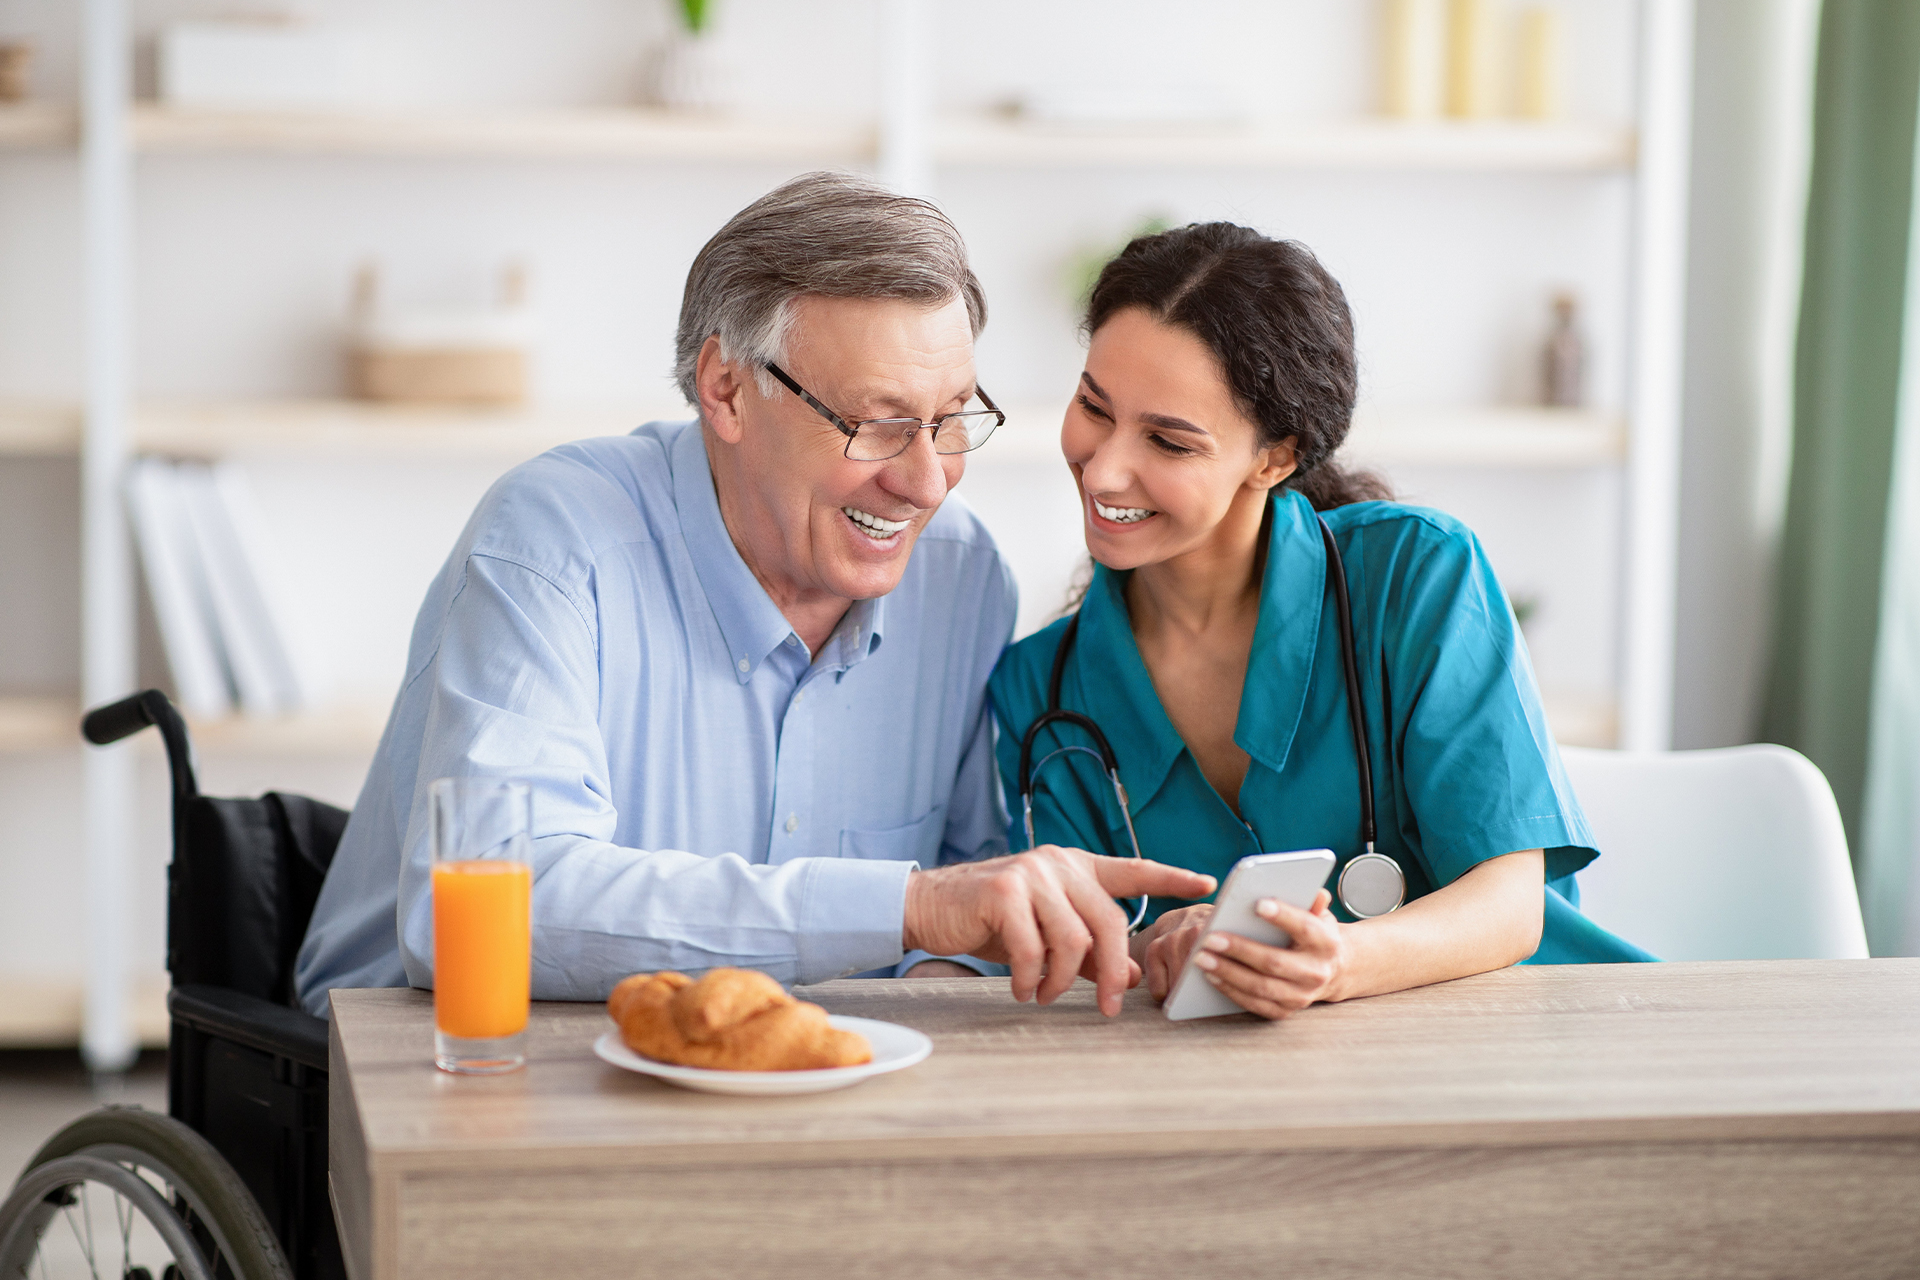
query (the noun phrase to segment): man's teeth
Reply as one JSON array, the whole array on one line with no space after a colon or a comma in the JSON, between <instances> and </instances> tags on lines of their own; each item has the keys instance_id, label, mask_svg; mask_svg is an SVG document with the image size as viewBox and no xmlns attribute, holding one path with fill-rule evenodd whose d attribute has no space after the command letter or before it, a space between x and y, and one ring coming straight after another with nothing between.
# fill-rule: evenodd
<instances>
[{"instance_id":1,"label":"man's teeth","mask_svg":"<svg viewBox=\"0 0 1920 1280\"><path fill-rule=\"evenodd\" d=\"M891 521L851 507L843 507L842 511L864 534L876 540L883 541L890 539L909 527L911 520Z\"/></svg>"},{"instance_id":2,"label":"man's teeth","mask_svg":"<svg viewBox=\"0 0 1920 1280\"><path fill-rule=\"evenodd\" d=\"M1098 514L1106 520L1118 523L1130 523L1137 522L1158 513L1150 509L1109 507L1094 499L1093 504Z\"/></svg>"}]
</instances>

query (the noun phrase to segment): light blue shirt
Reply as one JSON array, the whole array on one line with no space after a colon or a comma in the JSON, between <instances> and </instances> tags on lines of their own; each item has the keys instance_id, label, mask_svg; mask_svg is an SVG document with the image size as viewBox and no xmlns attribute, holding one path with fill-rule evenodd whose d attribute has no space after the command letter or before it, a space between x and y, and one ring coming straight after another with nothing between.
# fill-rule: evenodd
<instances>
[{"instance_id":1,"label":"light blue shirt","mask_svg":"<svg viewBox=\"0 0 1920 1280\"><path fill-rule=\"evenodd\" d=\"M735 965L760 969L786 983L809 983L900 963L905 886L913 869L1005 853L1007 818L996 783L985 684L1015 620L1016 588L989 534L962 501L951 495L922 531L900 584L886 597L855 603L818 654L810 654L739 555L723 523L699 427L652 423L629 435L567 444L511 471L487 493L429 591L414 627L406 678L321 893L295 971L299 1003L323 1017L331 987L433 985L430 856L425 816L426 784L442 776L503 777L533 787L533 996L544 999L598 1000L631 972Z\"/></svg>"}]
</instances>

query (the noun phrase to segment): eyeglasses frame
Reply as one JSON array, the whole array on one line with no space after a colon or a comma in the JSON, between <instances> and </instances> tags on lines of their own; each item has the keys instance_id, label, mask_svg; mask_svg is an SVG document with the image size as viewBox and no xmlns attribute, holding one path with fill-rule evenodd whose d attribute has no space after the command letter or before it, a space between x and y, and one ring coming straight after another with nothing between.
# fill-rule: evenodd
<instances>
[{"instance_id":1,"label":"eyeglasses frame","mask_svg":"<svg viewBox=\"0 0 1920 1280\"><path fill-rule=\"evenodd\" d=\"M980 411L963 411L943 416L931 422L904 417L864 419L850 422L827 407L775 363L766 361L763 367L784 386L847 437L843 455L854 461L886 461L905 452L920 428L932 428L938 454L938 431L951 419ZM850 451L861 427L872 423L893 422L904 423L912 420L917 424L904 438L900 450L884 458L851 459ZM993 427L988 433L988 438L1005 424L1006 415L976 383L974 393L995 419ZM987 442L983 441L966 449L949 452L948 456L955 456L976 450Z\"/></svg>"}]
</instances>

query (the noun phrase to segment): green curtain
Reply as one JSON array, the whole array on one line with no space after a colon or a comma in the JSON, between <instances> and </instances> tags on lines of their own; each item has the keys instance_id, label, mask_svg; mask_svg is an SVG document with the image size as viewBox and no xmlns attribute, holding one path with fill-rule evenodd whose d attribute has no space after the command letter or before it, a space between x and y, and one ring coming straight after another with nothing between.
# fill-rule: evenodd
<instances>
[{"instance_id":1,"label":"green curtain","mask_svg":"<svg viewBox=\"0 0 1920 1280\"><path fill-rule=\"evenodd\" d=\"M1805 257L1795 370L1794 436L1771 668L1762 736L1802 751L1824 771L1834 789L1857 861L1861 851L1876 640L1880 625L1883 554L1899 401L1909 242L1912 227L1916 109L1920 107L1920 4L1910 0L1826 0L1820 20Z\"/></svg>"}]
</instances>

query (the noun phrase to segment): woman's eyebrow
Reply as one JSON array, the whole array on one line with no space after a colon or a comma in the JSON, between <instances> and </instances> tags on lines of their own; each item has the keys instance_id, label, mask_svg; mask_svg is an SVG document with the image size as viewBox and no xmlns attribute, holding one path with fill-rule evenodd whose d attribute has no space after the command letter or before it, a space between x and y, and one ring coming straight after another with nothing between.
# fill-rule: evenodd
<instances>
[{"instance_id":1,"label":"woman's eyebrow","mask_svg":"<svg viewBox=\"0 0 1920 1280\"><path fill-rule=\"evenodd\" d=\"M1185 419L1168 415L1147 413L1139 416L1145 424L1158 429L1193 433L1203 436L1211 435L1205 429Z\"/></svg>"},{"instance_id":2,"label":"woman's eyebrow","mask_svg":"<svg viewBox=\"0 0 1920 1280\"><path fill-rule=\"evenodd\" d=\"M1159 429L1186 432L1210 437L1210 432L1188 420L1174 416L1152 413L1139 415L1146 425ZM1084 370L1081 375L1081 380L1089 390L1104 400L1111 400L1106 391Z\"/></svg>"}]
</instances>

